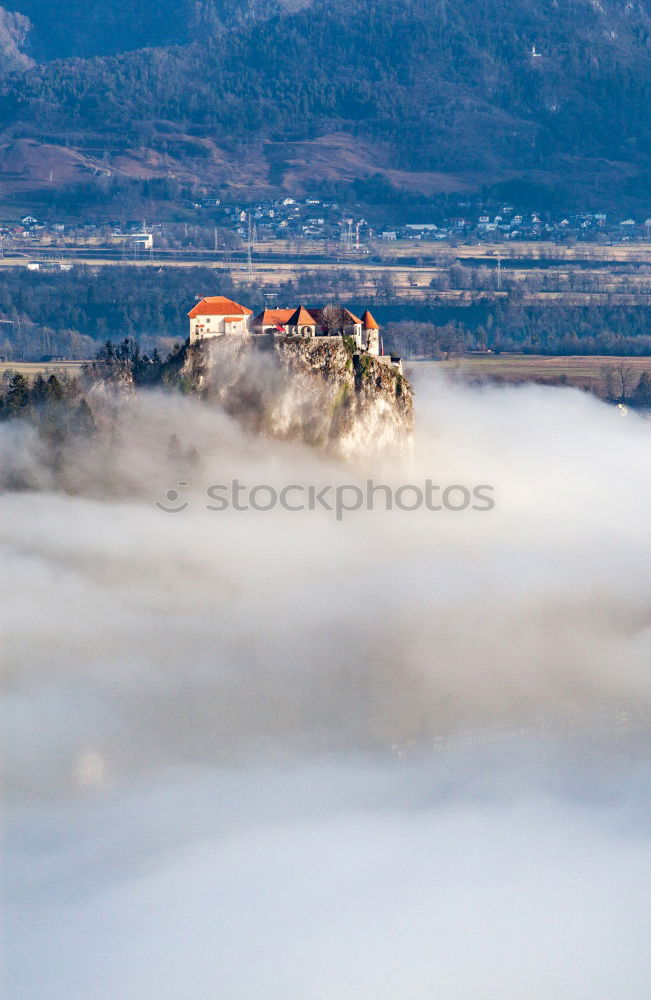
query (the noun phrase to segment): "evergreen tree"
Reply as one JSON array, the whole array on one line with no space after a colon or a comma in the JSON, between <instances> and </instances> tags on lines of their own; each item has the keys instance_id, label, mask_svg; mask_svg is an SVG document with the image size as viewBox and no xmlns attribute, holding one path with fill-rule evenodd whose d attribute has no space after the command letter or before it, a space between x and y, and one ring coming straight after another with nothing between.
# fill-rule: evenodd
<instances>
[{"instance_id":1,"label":"evergreen tree","mask_svg":"<svg viewBox=\"0 0 651 1000\"><path fill-rule=\"evenodd\" d=\"M74 433L84 437L90 437L95 434L97 428L95 419L91 409L86 401L83 397L78 406L74 412L71 422L71 431Z\"/></svg>"},{"instance_id":2,"label":"evergreen tree","mask_svg":"<svg viewBox=\"0 0 651 1000\"><path fill-rule=\"evenodd\" d=\"M59 380L56 375L52 374L47 381L46 385L47 387L47 399L48 403L58 403L62 401L64 396L63 388Z\"/></svg>"},{"instance_id":3,"label":"evergreen tree","mask_svg":"<svg viewBox=\"0 0 651 1000\"><path fill-rule=\"evenodd\" d=\"M185 458L187 463L191 466L196 467L200 465L200 456L198 451L194 445L190 445L187 450Z\"/></svg>"},{"instance_id":4,"label":"evergreen tree","mask_svg":"<svg viewBox=\"0 0 651 1000\"><path fill-rule=\"evenodd\" d=\"M32 383L30 393L30 401L33 406L40 406L46 402L48 394L47 384L41 374L39 373Z\"/></svg>"},{"instance_id":5,"label":"evergreen tree","mask_svg":"<svg viewBox=\"0 0 651 1000\"><path fill-rule=\"evenodd\" d=\"M183 459L183 451L180 440L176 434L173 434L169 439L167 452L170 460L178 462L178 461Z\"/></svg>"},{"instance_id":6,"label":"evergreen tree","mask_svg":"<svg viewBox=\"0 0 651 1000\"><path fill-rule=\"evenodd\" d=\"M651 374L645 370L642 374L640 378L631 400L634 406L645 408L651 407Z\"/></svg>"},{"instance_id":7,"label":"evergreen tree","mask_svg":"<svg viewBox=\"0 0 651 1000\"><path fill-rule=\"evenodd\" d=\"M11 380L7 399L9 411L15 415L28 406L29 400L29 386L26 377L20 373L16 373Z\"/></svg>"}]
</instances>

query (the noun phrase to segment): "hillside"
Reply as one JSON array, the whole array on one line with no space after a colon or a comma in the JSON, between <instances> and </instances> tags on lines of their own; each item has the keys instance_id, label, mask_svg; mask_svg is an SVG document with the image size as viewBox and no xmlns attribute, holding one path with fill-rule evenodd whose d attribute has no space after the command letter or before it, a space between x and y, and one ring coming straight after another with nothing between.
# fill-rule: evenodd
<instances>
[{"instance_id":1,"label":"hillside","mask_svg":"<svg viewBox=\"0 0 651 1000\"><path fill-rule=\"evenodd\" d=\"M155 4L144 0L68 0L63 4L54 0L5 0L4 7L12 18L17 12L28 19L31 28L23 43L29 55L41 60L109 55L141 48L188 44L199 33L211 33L283 10L280 0L159 0Z\"/></svg>"},{"instance_id":2,"label":"hillside","mask_svg":"<svg viewBox=\"0 0 651 1000\"><path fill-rule=\"evenodd\" d=\"M148 19L143 4L72 5L52 32L46 54L69 56L72 37L85 54L107 49L113 54L58 59L7 75L0 90L0 166L28 138L48 145L53 180L34 179L34 189L81 182L109 187L120 180L164 179L244 195L282 189L301 193L327 183L369 178L383 181L372 197L391 200L393 188L415 192L476 191L487 185L511 192L585 203L643 204L651 195L651 20L648 4L618 0L564 0L548 5L528 0L436 1L325 0L315 9L290 10L271 4L232 6L167 2ZM44 46L37 24L48 2L16 0L14 6L34 20L34 44L22 50L37 57ZM19 170L5 170L7 189L29 189L32 173L24 163ZM56 176L57 155L78 157L78 168Z\"/></svg>"}]
</instances>

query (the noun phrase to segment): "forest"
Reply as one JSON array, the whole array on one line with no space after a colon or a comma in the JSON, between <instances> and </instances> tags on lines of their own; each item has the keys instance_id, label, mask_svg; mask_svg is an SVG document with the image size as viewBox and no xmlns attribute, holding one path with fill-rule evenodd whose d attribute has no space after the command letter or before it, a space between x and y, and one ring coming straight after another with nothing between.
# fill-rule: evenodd
<instances>
[{"instance_id":1,"label":"forest","mask_svg":"<svg viewBox=\"0 0 651 1000\"><path fill-rule=\"evenodd\" d=\"M236 155L238 149L268 141L307 139L326 133L345 132L371 144L388 167L474 176L480 185L530 184L544 202L545 189L552 201L560 188L587 203L606 198L643 203L651 190L651 21L645 6L610 0L605 5L573 0L545 6L527 0L323 0L316 18L312 6L293 11L264 6L264 16L245 16L227 29L208 4L198 41L182 29L185 6L157 5L149 47L105 56L57 58L0 81L0 127L8 135L92 147L152 149L164 152L177 143L176 153L190 161L207 153L200 140L209 138ZM188 147L179 154L179 133ZM116 3L106 5L109 12L123 8Z\"/></svg>"},{"instance_id":2,"label":"forest","mask_svg":"<svg viewBox=\"0 0 651 1000\"><path fill-rule=\"evenodd\" d=\"M407 357L439 357L470 350L515 351L534 354L651 356L651 305L547 305L526 303L516 287L504 300L479 297L473 304L455 304L442 300L433 288L424 300L412 301L397 293L389 271L380 274L371 292L358 281L365 276L352 270L295 273L291 279L277 285L271 299L269 289L255 283L236 284L229 272L203 268L138 269L127 267L104 267L99 274L93 268L77 267L72 271L49 274L18 269L0 270L0 358L5 360L92 359L100 343L135 338L146 353L155 349L165 354L187 339L187 313L199 296L219 293L243 302L256 312L273 303L342 301L360 314L368 306L382 326L386 350Z\"/></svg>"}]
</instances>

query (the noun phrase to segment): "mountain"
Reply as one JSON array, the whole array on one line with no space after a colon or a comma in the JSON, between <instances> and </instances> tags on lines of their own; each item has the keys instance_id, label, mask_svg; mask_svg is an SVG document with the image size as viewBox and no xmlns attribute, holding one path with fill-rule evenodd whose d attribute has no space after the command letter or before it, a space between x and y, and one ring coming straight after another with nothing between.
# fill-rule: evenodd
<instances>
[{"instance_id":1,"label":"mountain","mask_svg":"<svg viewBox=\"0 0 651 1000\"><path fill-rule=\"evenodd\" d=\"M205 186L242 197L279 190L305 192L327 184L362 184L362 196L389 201L401 191L428 196L441 192L503 188L580 204L643 204L651 195L651 17L647 0L550 0L457 0L319 0L318 5L296 10L261 0L257 6L165 0L153 9L142 2L73 3L57 19L51 0L15 0L16 11L32 20L32 44L23 51L41 60L36 66L6 76L0 88L0 171L8 154L27 164L29 144L45 144L54 186L83 182L110 188L120 181L160 179L161 197L166 197L164 181ZM44 185L27 165L17 172L23 190ZM57 181L58 157L67 161ZM55 25L46 32L47 10Z\"/></svg>"}]
</instances>

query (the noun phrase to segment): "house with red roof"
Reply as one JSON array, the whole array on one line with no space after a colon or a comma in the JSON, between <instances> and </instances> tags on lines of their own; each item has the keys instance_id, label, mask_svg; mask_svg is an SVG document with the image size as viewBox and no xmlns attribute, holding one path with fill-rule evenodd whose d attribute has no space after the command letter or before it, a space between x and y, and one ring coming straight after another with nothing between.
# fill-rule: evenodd
<instances>
[{"instance_id":1,"label":"house with red roof","mask_svg":"<svg viewBox=\"0 0 651 1000\"><path fill-rule=\"evenodd\" d=\"M190 342L193 343L201 339L228 334L250 334L250 318L253 314L251 310L223 296L211 296L200 299L188 314L190 322Z\"/></svg>"}]
</instances>

